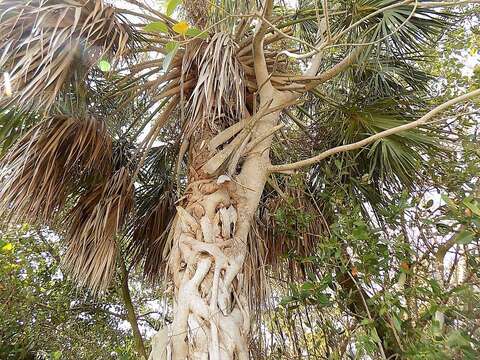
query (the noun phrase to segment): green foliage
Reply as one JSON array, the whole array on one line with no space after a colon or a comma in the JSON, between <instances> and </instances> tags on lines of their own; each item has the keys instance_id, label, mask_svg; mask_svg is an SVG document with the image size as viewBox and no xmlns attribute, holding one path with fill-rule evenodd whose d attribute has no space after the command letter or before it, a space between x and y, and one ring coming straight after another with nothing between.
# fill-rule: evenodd
<instances>
[{"instance_id":1,"label":"green foliage","mask_svg":"<svg viewBox=\"0 0 480 360\"><path fill-rule=\"evenodd\" d=\"M10 200L3 209L30 209L14 216L32 216L32 209L47 209L42 220L63 237L73 207L81 219L113 207L101 197L87 198L92 189L102 189L120 168L124 170L122 182L128 190L128 210L119 205L122 220L106 235L111 267L104 271L105 279L115 279L105 293L96 298L75 288L62 274L58 257L65 250L50 232L12 226L0 234L0 359L28 359L38 355L46 359L134 359L134 341L122 325L126 315L118 295L115 259L118 253L127 254L127 267L141 263L148 278L158 281L169 249L168 236L182 189L186 189L187 173L194 171L186 161L194 154L189 141L202 127L218 133L243 116L244 107L253 115L262 83L257 85L251 46L258 18L257 2L221 0L198 9L207 3L167 0L162 14L139 1L137 9L115 9L96 0L59 2L9 0L1 4L0 47L0 70L12 78L14 94L0 81L0 154L8 166L8 152L33 127L49 118L97 119L113 146L95 145L88 154L82 152L92 135L75 134L57 145L52 170L46 173L42 161L30 161L29 173L22 172L30 155L15 165L26 193L16 208ZM479 357L479 280L480 205L479 192L480 157L477 101L458 106L425 126L384 138L355 151L337 154L291 177L276 176L265 190L258 213L270 215L266 233L275 234L266 240L254 232L252 242L266 244L259 261L272 286L271 303L264 305L268 339L254 339L261 359L328 358L474 359ZM264 55L275 87L304 86L293 81L311 60L302 56L327 35L336 39L323 48L319 73L325 73L357 49L362 50L354 63L333 79L310 89L280 118L286 125L273 138L272 163L281 163L307 158L333 147L353 143L390 128L409 123L448 98L480 86L480 66L465 71L464 61L479 55L479 6L432 8L425 1L361 0L322 1L302 0L296 2L276 2L273 11L275 28L268 29ZM147 300L171 296L138 286L140 282L135 276L134 300L141 312L148 314ZM163 326L168 315L161 317L137 316L143 329ZM74 241L73 260L89 243L98 255L98 241L89 235L88 241ZM40 126L36 135L43 135L43 144L33 155L54 147L52 137ZM189 17L189 5L208 14L197 28ZM54 173L61 180L48 187L50 197L40 190ZM72 139L81 139L71 152L72 163L63 161ZM327 13L330 27L319 32L318 18ZM101 154L107 155L106 173L99 174ZM2 186L13 170L4 165L1 174ZM274 257L278 272L263 263L266 257ZM107 216L96 216L94 225L110 223ZM77 175L67 184L64 167ZM59 185L66 185L58 204L51 201L60 193ZM16 199L19 189L12 185L11 199ZM31 180L38 173L45 175L35 184ZM100 270L106 258L97 257ZM25 148L32 149L32 141L25 141ZM56 136L66 133L61 127Z\"/></svg>"},{"instance_id":2,"label":"green foliage","mask_svg":"<svg viewBox=\"0 0 480 360\"><path fill-rule=\"evenodd\" d=\"M289 237L293 237L299 232L305 231L308 227L311 221L311 214L304 212L299 212L297 208L294 205L294 198L288 198L285 202L281 204L274 214L274 218L279 227L279 231L283 233Z\"/></svg>"},{"instance_id":3,"label":"green foliage","mask_svg":"<svg viewBox=\"0 0 480 360\"><path fill-rule=\"evenodd\" d=\"M144 27L144 30L148 32L155 32L168 33L169 29L165 22L159 21L155 21L157 22L152 22L148 24Z\"/></svg>"},{"instance_id":4,"label":"green foliage","mask_svg":"<svg viewBox=\"0 0 480 360\"><path fill-rule=\"evenodd\" d=\"M334 210L335 220L330 227L329 235L322 238L314 255L307 258L294 257L305 269L307 281L290 283L286 294L279 303L278 312L285 308L289 317L299 317L306 321L305 314L322 313L323 322L313 327L296 323L302 330L316 334L337 331L336 340L328 346L322 343L322 348L338 356L348 350L341 347L347 337L354 340L356 359L366 355L381 359L383 350L387 358L396 352L406 359L478 359L480 339L474 322L480 311L479 304L480 299L475 280L479 274L477 256L479 237L478 185L470 191L470 181L477 178L465 175L465 169L477 170L478 158L467 158L461 165L462 171L451 171L441 186L449 195L438 195L439 189L399 194L390 205L382 210L383 226L379 225L369 212L362 211L362 204L351 200L347 205L343 196L334 193L330 203ZM436 317L438 312L444 313L446 323L440 323ZM344 321L344 312L349 313L354 322ZM306 338L301 345L307 348L314 345ZM442 261L443 271L439 276L438 261ZM343 335L338 335L338 326L345 328ZM310 214L313 219L320 214Z\"/></svg>"},{"instance_id":5,"label":"green foliage","mask_svg":"<svg viewBox=\"0 0 480 360\"><path fill-rule=\"evenodd\" d=\"M79 293L73 284L65 279L59 267L58 241L51 237L52 233L42 232L41 238L36 231L26 225L1 234L2 245L0 254L0 358L16 360L37 358L53 360L64 359L111 359L115 353L123 359L136 359L133 343L127 331L123 330L118 317L111 315L117 313L122 316L122 306L115 297L114 293L104 297L100 300L86 294Z\"/></svg>"},{"instance_id":6,"label":"green foliage","mask_svg":"<svg viewBox=\"0 0 480 360\"><path fill-rule=\"evenodd\" d=\"M98 66L101 71L105 72L109 72L111 69L111 65L108 60L103 59L99 61Z\"/></svg>"},{"instance_id":7,"label":"green foliage","mask_svg":"<svg viewBox=\"0 0 480 360\"><path fill-rule=\"evenodd\" d=\"M169 16L171 16L175 10L182 2L182 0L170 0L166 1L166 14Z\"/></svg>"}]
</instances>

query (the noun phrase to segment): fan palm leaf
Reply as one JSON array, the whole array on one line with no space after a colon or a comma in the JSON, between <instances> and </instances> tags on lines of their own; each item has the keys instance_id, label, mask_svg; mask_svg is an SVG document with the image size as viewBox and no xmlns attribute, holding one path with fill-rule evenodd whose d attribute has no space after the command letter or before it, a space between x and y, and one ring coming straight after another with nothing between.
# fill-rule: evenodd
<instances>
[{"instance_id":1,"label":"fan palm leaf","mask_svg":"<svg viewBox=\"0 0 480 360\"><path fill-rule=\"evenodd\" d=\"M135 264L143 263L143 271L145 276L153 282L158 281L158 277L166 267L166 255L170 250L167 242L168 232L176 212L175 207L177 196L175 189L175 180L173 176L174 157L167 146L160 146L148 152L144 165L138 175L138 185L135 192L135 210L127 229L127 252Z\"/></svg>"},{"instance_id":2,"label":"fan palm leaf","mask_svg":"<svg viewBox=\"0 0 480 360\"><path fill-rule=\"evenodd\" d=\"M83 82L87 71L103 57L108 58L112 57L119 58L126 54L135 37L125 20L115 13L115 9L99 0L75 0L66 2L54 0L34 0L26 2L22 0L7 0L0 3L0 70L9 74L13 96L5 97L0 101L3 105L11 103L25 108L32 104L46 108L52 105L59 92L63 90L66 83ZM2 82L0 90L4 94L6 84Z\"/></svg>"},{"instance_id":3,"label":"fan palm leaf","mask_svg":"<svg viewBox=\"0 0 480 360\"><path fill-rule=\"evenodd\" d=\"M33 222L47 223L63 208L70 193L75 191L81 180L89 176L106 177L111 170L112 152L112 142L103 122L91 117L84 119L62 116L57 116L45 120L28 131L10 150L2 160L0 177L1 185L0 196L1 200L0 211L5 218L16 220L26 219Z\"/></svg>"},{"instance_id":4,"label":"fan palm leaf","mask_svg":"<svg viewBox=\"0 0 480 360\"><path fill-rule=\"evenodd\" d=\"M133 206L133 188L131 182L131 174L127 168L119 168L108 180L95 186L80 197L79 201L66 217L66 222L70 225L66 238L68 247L64 257L64 265L67 270L81 286L87 286L95 292L102 291L109 285L114 272L118 252L116 238L117 234L122 230L128 214Z\"/></svg>"},{"instance_id":5,"label":"fan palm leaf","mask_svg":"<svg viewBox=\"0 0 480 360\"><path fill-rule=\"evenodd\" d=\"M13 109L6 109L0 112L0 158L4 155L15 142L33 126L38 122L39 116L33 113L27 113Z\"/></svg>"}]
</instances>

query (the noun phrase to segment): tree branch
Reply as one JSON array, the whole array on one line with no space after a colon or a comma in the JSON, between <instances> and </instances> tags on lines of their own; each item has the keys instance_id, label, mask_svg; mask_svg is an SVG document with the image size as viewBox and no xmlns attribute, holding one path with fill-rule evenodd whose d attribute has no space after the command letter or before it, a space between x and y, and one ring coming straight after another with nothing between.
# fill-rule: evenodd
<instances>
[{"instance_id":1,"label":"tree branch","mask_svg":"<svg viewBox=\"0 0 480 360\"><path fill-rule=\"evenodd\" d=\"M360 54L364 46L358 46L348 55L342 60L334 66L315 77L310 83L306 84L306 90L310 90L323 83L331 79L342 72L355 62Z\"/></svg>"},{"instance_id":2,"label":"tree branch","mask_svg":"<svg viewBox=\"0 0 480 360\"><path fill-rule=\"evenodd\" d=\"M328 7L328 0L323 0L323 11L326 23L326 27L327 41L329 42L331 39L331 34L329 18Z\"/></svg>"},{"instance_id":3,"label":"tree branch","mask_svg":"<svg viewBox=\"0 0 480 360\"><path fill-rule=\"evenodd\" d=\"M320 58L319 53L315 55L309 68L305 73L303 77L301 76L297 77L298 81L306 80L310 80L308 83L304 84L293 83L292 85L298 85L300 89L295 92L291 91L286 99L290 101L299 97L305 92L313 89L317 86L333 78L345 70L355 62L362 50L364 46L359 46L353 50L353 51L337 64L317 76L311 76L315 75L320 64Z\"/></svg>"},{"instance_id":4,"label":"tree branch","mask_svg":"<svg viewBox=\"0 0 480 360\"><path fill-rule=\"evenodd\" d=\"M315 48L315 51L311 53L312 57L309 67L306 70L303 75L306 76L315 76L320 68L322 57L322 52L319 50L327 44L330 43L332 39L331 34L329 22L329 17L328 13L327 0L323 0L323 16L324 14L323 22L316 8L317 26L318 26L317 37L320 39L321 43L319 48ZM326 35L326 40L324 39Z\"/></svg>"},{"instance_id":5,"label":"tree branch","mask_svg":"<svg viewBox=\"0 0 480 360\"><path fill-rule=\"evenodd\" d=\"M374 16L391 9L414 3L414 9L410 17L413 15L417 8L423 8L446 7L463 5L476 4L480 3L480 0L444 1L446 2L436 1L420 3L416 0L406 0L384 7L373 12L351 25L334 36L330 35L330 30L328 22L328 11L326 7L326 1L324 0L324 16L323 18L326 22L327 41L325 41L319 46L306 45L314 49L307 54L299 55L290 54L288 51L284 51L288 56L292 56L298 59L303 58L312 57L309 68L304 73L304 77L310 77L315 75L321 63L321 51L330 45L334 43L344 35L362 23ZM318 81L315 81L308 85L308 90L323 82L327 81L342 71L354 62L358 56L363 44L354 44L360 46L338 64L319 76ZM292 36L288 37L302 43L304 42ZM275 29L274 25L270 25ZM343 46L348 44L340 44Z\"/></svg>"},{"instance_id":6,"label":"tree branch","mask_svg":"<svg viewBox=\"0 0 480 360\"><path fill-rule=\"evenodd\" d=\"M323 152L318 155L311 158L288 164L278 165L272 166L270 169L271 172L288 172L317 163L332 155L342 152L358 149L375 141L400 132L415 128L426 123L435 116L445 110L449 107L480 95L480 89L478 89L450 100L436 107L419 119L410 123L399 126L389 129L383 131L368 137L360 141L350 144L335 147Z\"/></svg>"},{"instance_id":7,"label":"tree branch","mask_svg":"<svg viewBox=\"0 0 480 360\"><path fill-rule=\"evenodd\" d=\"M124 303L125 308L127 312L127 319L131 326L136 348L137 351L142 359L147 359L147 355L145 347L141 333L138 324L137 318L131 297L129 286L129 276L123 257L118 253L118 260L120 271L120 282L119 293Z\"/></svg>"},{"instance_id":8,"label":"tree branch","mask_svg":"<svg viewBox=\"0 0 480 360\"><path fill-rule=\"evenodd\" d=\"M257 25L253 42L253 49L254 69L259 93L261 98L266 96L267 94L271 94L274 90L270 80L266 61L263 47L264 45L264 39L269 25L261 19ZM260 17L268 20L271 15L273 6L273 0L265 0L263 4L263 15Z\"/></svg>"},{"instance_id":9,"label":"tree branch","mask_svg":"<svg viewBox=\"0 0 480 360\"><path fill-rule=\"evenodd\" d=\"M480 4L480 0L462 0L460 1L434 1L422 3L419 3L419 8L425 8L444 7L455 6L473 4Z\"/></svg>"}]
</instances>

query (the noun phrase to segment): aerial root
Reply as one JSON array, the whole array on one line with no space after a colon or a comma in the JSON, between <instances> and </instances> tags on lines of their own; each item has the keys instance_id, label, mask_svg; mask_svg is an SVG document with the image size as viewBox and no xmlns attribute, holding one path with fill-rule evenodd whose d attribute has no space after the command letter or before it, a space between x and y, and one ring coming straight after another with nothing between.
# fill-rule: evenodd
<instances>
[{"instance_id":1,"label":"aerial root","mask_svg":"<svg viewBox=\"0 0 480 360\"><path fill-rule=\"evenodd\" d=\"M171 329L170 340L172 351L172 359L248 359L248 352L245 336L249 330L247 325L249 320L246 303L242 301L243 281L238 276L242 269L246 251L235 238L237 218L237 204L230 197L229 182L218 184L214 178L211 182L199 181L189 186L188 203L186 207L177 206L177 225L173 236L174 246L169 261L169 271L173 272L176 295L175 314Z\"/></svg>"}]
</instances>

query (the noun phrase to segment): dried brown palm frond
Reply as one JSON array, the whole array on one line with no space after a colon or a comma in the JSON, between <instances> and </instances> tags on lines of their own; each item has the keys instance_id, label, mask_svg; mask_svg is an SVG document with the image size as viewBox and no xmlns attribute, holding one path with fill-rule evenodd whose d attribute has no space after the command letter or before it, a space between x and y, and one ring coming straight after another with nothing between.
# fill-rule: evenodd
<instances>
[{"instance_id":1,"label":"dried brown palm frond","mask_svg":"<svg viewBox=\"0 0 480 360\"><path fill-rule=\"evenodd\" d=\"M183 6L187 15L187 18L192 21L194 25L200 28L204 28L207 23L209 19L208 14L209 16L209 11L212 6L209 0L190 0L183 2Z\"/></svg>"},{"instance_id":2,"label":"dried brown palm frond","mask_svg":"<svg viewBox=\"0 0 480 360\"><path fill-rule=\"evenodd\" d=\"M36 125L21 138L9 151L0 163L0 212L1 216L11 220L17 220L26 219L32 222L48 223L64 205L69 194L76 189L80 181L89 175L100 176L106 176L111 170L112 142L103 122L92 117L81 119L63 116L56 116Z\"/></svg>"},{"instance_id":3,"label":"dried brown palm frond","mask_svg":"<svg viewBox=\"0 0 480 360\"><path fill-rule=\"evenodd\" d=\"M0 70L9 73L13 94L10 98L4 97L2 103L10 102L18 106L24 106L32 104L49 107L67 82L82 81L86 71L102 57L122 57L135 36L130 27L115 11L113 7L104 4L102 0L71 0L67 1L49 0L8 0L0 2ZM0 93L4 93L5 84L0 85Z\"/></svg>"},{"instance_id":4,"label":"dried brown palm frond","mask_svg":"<svg viewBox=\"0 0 480 360\"><path fill-rule=\"evenodd\" d=\"M186 68L190 72L195 71L197 80L189 100L191 118L196 120L207 119L213 130L219 130L244 117L245 91L245 85L243 68L235 56L237 46L229 34L223 33L218 33L212 36L208 43L194 43L191 49L187 49L184 56ZM198 124L195 120L193 124L189 124L191 129L196 128Z\"/></svg>"},{"instance_id":5,"label":"dried brown palm frond","mask_svg":"<svg viewBox=\"0 0 480 360\"><path fill-rule=\"evenodd\" d=\"M299 189L291 188L287 186L281 194L274 192L265 196L250 230L248 237L248 252L244 269L246 284L249 294L248 298L252 309L263 309L265 302L271 294L271 279L289 283L293 280L305 279L311 265L297 260L301 258L305 258L314 254L320 241L328 231L328 225L320 209L316 205L312 198Z\"/></svg>"},{"instance_id":6,"label":"dried brown palm frond","mask_svg":"<svg viewBox=\"0 0 480 360\"><path fill-rule=\"evenodd\" d=\"M261 208L251 231L249 244L252 259L252 265L254 269L268 265L281 279L286 273L288 280L304 276L304 269L298 268L299 262L295 261L295 257L307 257L313 254L321 238L328 230L328 225L321 211L315 204L310 197L305 195L302 191L294 188L287 188L285 194L269 197Z\"/></svg>"},{"instance_id":7,"label":"dried brown palm frond","mask_svg":"<svg viewBox=\"0 0 480 360\"><path fill-rule=\"evenodd\" d=\"M123 227L127 216L133 206L133 188L131 184L131 173L124 167L116 171L109 180L95 186L81 197L76 205L67 216L67 222L70 227L66 238L68 245L64 258L64 266L80 286L87 286L95 292L103 291L109 284L114 272L117 253L116 235Z\"/></svg>"}]
</instances>

